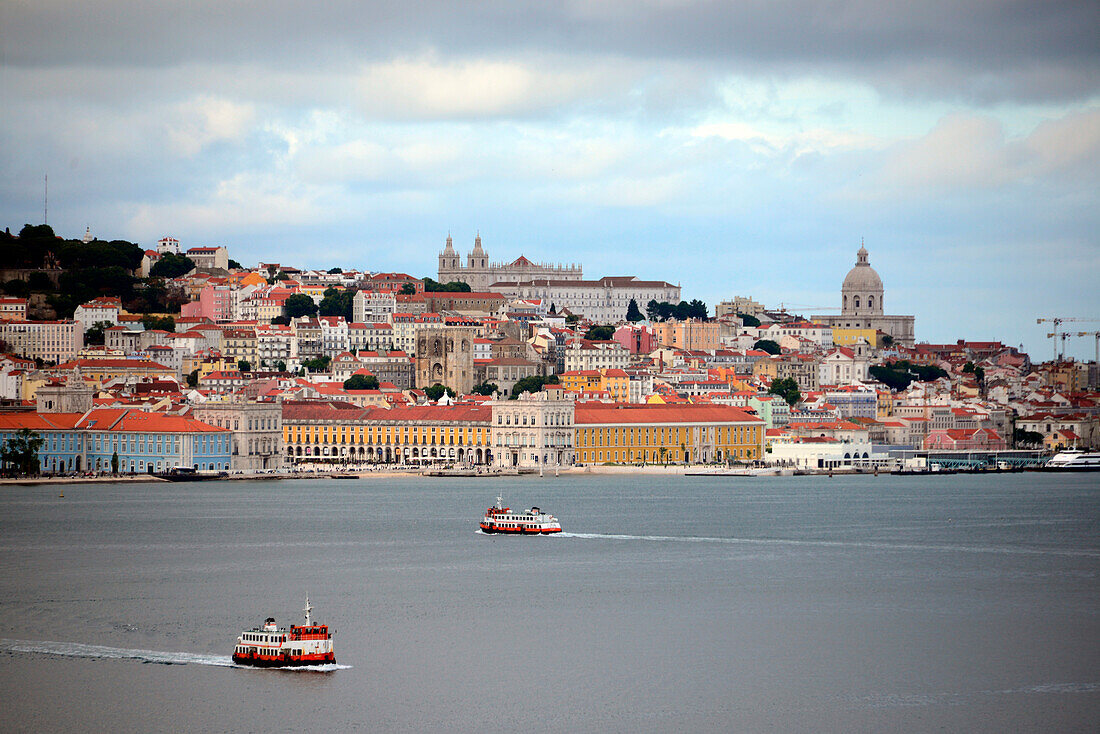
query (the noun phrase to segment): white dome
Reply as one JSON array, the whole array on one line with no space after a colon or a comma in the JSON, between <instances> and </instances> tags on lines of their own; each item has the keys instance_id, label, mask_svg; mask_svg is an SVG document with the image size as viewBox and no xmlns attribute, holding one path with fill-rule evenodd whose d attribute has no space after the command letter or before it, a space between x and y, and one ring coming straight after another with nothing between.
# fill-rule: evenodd
<instances>
[{"instance_id":1,"label":"white dome","mask_svg":"<svg viewBox=\"0 0 1100 734\"><path fill-rule=\"evenodd\" d=\"M857 255L857 263L849 272L843 282L842 292L880 292L884 289L881 279L877 273L868 263L868 253L865 248L861 247Z\"/></svg>"}]
</instances>

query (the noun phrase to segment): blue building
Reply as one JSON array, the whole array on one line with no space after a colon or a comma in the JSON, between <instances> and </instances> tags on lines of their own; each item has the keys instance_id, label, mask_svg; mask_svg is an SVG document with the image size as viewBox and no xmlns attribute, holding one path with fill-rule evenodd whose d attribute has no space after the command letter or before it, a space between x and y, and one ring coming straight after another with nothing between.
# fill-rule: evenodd
<instances>
[{"instance_id":1,"label":"blue building","mask_svg":"<svg viewBox=\"0 0 1100 734\"><path fill-rule=\"evenodd\" d=\"M113 458L117 456L118 471L130 473L153 473L181 466L204 470L230 470L231 430L208 425L190 417L147 412L131 409L97 409L81 413L13 413L0 415L0 445L4 444L25 427L44 439L39 455L42 473L56 473L94 471L111 471Z\"/></svg>"}]
</instances>

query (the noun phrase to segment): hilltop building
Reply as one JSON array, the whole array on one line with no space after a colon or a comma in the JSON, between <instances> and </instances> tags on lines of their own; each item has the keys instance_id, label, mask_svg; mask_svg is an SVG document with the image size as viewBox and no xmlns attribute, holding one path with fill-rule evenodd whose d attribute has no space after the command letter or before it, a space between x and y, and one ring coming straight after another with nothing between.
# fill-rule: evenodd
<instances>
[{"instance_id":1,"label":"hilltop building","mask_svg":"<svg viewBox=\"0 0 1100 734\"><path fill-rule=\"evenodd\" d=\"M849 272L843 282L841 292L841 315L814 315L811 320L837 328L877 330L891 336L897 345L910 347L914 345L915 317L911 315L884 315L884 288L880 276L869 264L867 251L862 245L857 254L856 264Z\"/></svg>"},{"instance_id":2,"label":"hilltop building","mask_svg":"<svg viewBox=\"0 0 1100 734\"><path fill-rule=\"evenodd\" d=\"M473 250L469 253L466 266L460 266L460 255L454 250L452 237L448 234L445 249L439 254L438 281L442 283L457 281L469 284L473 291L484 291L494 283L515 283L540 279L562 280L567 281L583 279L582 267L577 264L564 265L532 262L522 255L510 263L491 263L482 245L480 235L476 236Z\"/></svg>"}]
</instances>

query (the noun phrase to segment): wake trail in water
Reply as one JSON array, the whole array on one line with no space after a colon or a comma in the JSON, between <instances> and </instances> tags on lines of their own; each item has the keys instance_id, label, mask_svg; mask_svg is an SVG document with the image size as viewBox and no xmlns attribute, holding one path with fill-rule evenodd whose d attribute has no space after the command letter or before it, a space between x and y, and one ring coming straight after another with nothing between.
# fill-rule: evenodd
<instances>
[{"instance_id":1,"label":"wake trail in water","mask_svg":"<svg viewBox=\"0 0 1100 734\"><path fill-rule=\"evenodd\" d=\"M135 660L145 663L169 665L184 665L188 664L221 667L248 668L234 663L231 657L227 656L182 652L154 651L111 647L71 642L39 641L29 641L0 639L0 652L52 655L90 659L104 659ZM326 672L352 668L348 665L330 664L321 666L299 666L270 669L281 671Z\"/></svg>"},{"instance_id":2,"label":"wake trail in water","mask_svg":"<svg viewBox=\"0 0 1100 734\"><path fill-rule=\"evenodd\" d=\"M909 544L871 541L867 542L787 539L777 538L738 538L695 536L669 536L563 532L556 535L565 538L650 541L659 542L706 543L741 545L771 545L775 546L859 548L900 551L927 551L1060 556L1100 558L1100 550L1072 550L1016 547L933 544Z\"/></svg>"}]
</instances>

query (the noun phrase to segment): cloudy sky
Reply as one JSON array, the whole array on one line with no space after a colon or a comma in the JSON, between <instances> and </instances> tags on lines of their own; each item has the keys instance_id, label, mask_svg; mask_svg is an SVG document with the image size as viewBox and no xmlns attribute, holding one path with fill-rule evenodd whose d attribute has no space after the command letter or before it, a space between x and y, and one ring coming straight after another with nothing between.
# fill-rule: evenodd
<instances>
[{"instance_id":1,"label":"cloudy sky","mask_svg":"<svg viewBox=\"0 0 1100 734\"><path fill-rule=\"evenodd\" d=\"M491 257L581 262L588 276L632 274L682 283L685 297L715 302L738 294L808 312L838 306L839 287L863 239L885 284L887 311L916 315L918 340L1001 339L1043 357L1052 351L1037 316L1100 316L1100 3L1020 0L890 2L886 0L726 0L402 1L6 0L0 4L0 227L42 222L43 175L49 174L49 223L62 235L129 239L148 245L169 234L188 246L224 243L243 264L270 261L435 275L436 257L449 231L464 255L478 230ZM1068 352L1091 356L1092 340L1076 339ZM1073 330L1100 329L1099 322L1076 324Z\"/></svg>"}]
</instances>

